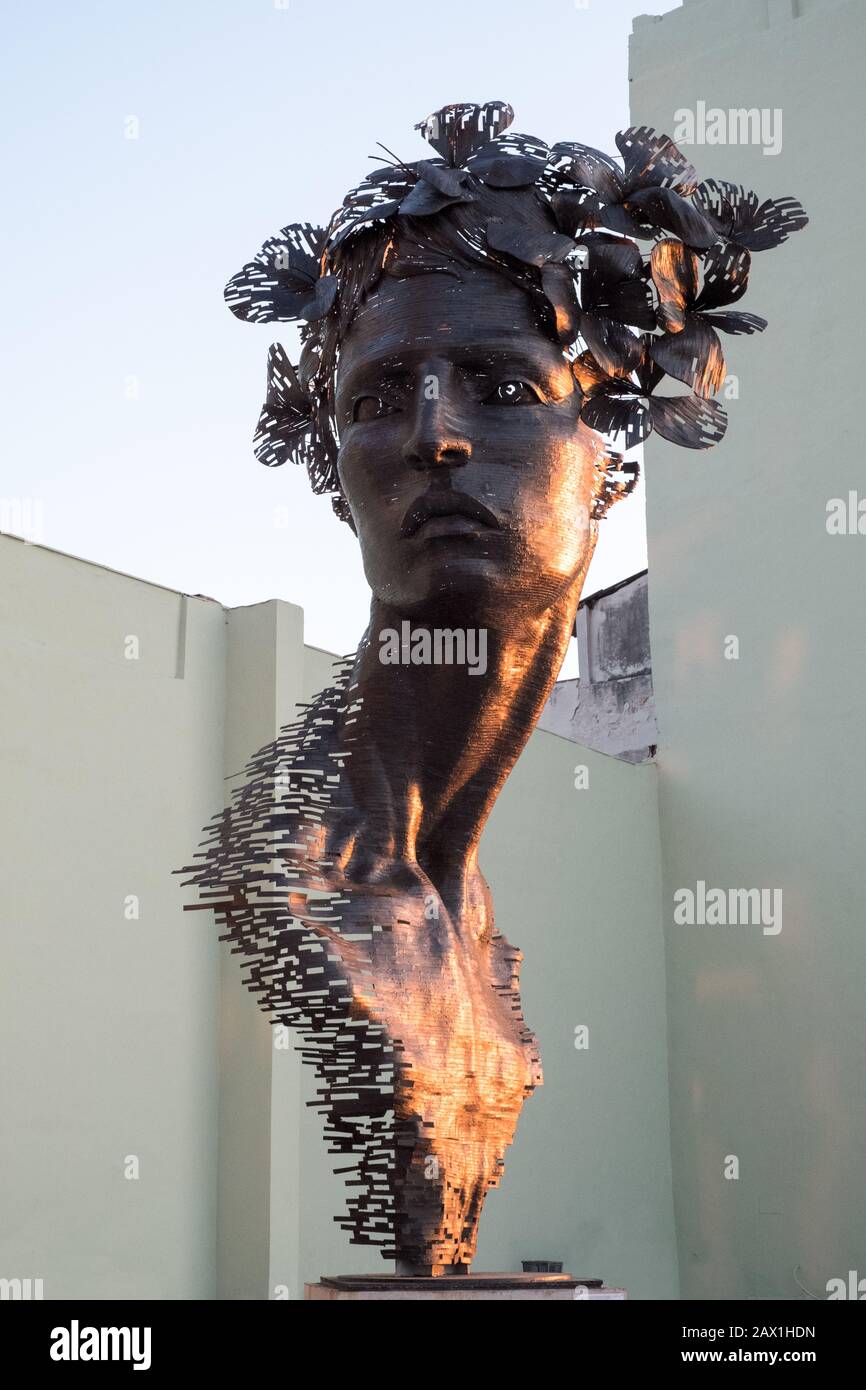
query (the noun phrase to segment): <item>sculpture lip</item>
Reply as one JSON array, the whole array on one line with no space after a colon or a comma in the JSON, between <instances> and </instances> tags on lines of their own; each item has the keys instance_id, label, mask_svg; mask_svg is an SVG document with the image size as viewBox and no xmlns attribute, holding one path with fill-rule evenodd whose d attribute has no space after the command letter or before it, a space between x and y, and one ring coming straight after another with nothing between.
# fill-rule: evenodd
<instances>
[{"instance_id":1,"label":"sculpture lip","mask_svg":"<svg viewBox=\"0 0 866 1390\"><path fill-rule=\"evenodd\" d=\"M402 535L407 538L415 535L427 522L437 518L466 518L490 529L499 530L502 526L494 513L480 501L466 494L449 490L428 493L411 505L404 518L401 529Z\"/></svg>"}]
</instances>

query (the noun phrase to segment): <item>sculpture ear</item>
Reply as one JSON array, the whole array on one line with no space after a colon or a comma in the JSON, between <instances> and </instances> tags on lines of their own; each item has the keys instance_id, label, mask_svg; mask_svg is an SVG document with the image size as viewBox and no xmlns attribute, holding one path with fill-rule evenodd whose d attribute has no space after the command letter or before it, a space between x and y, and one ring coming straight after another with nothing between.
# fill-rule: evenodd
<instances>
[{"instance_id":1,"label":"sculpture ear","mask_svg":"<svg viewBox=\"0 0 866 1390\"><path fill-rule=\"evenodd\" d=\"M635 461L625 461L622 454L605 450L606 465L601 470L602 482L591 512L591 520L600 520L616 502L630 495L636 486L640 475L640 465Z\"/></svg>"}]
</instances>

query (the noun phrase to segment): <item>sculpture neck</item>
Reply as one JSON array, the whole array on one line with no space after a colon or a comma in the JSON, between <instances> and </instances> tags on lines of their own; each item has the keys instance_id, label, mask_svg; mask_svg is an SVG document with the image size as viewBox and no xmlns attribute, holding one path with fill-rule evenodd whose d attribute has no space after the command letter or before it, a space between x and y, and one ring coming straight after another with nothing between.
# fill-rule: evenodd
<instances>
[{"instance_id":1,"label":"sculpture neck","mask_svg":"<svg viewBox=\"0 0 866 1390\"><path fill-rule=\"evenodd\" d=\"M494 802L531 733L558 674L573 628L582 575L552 608L535 617L509 617L508 624L471 629L447 628L416 617L410 623L381 601L373 599L370 625L359 649L355 675L361 705L352 732L349 778L367 853L392 860L418 863L445 898L448 884L465 883L467 872L474 870L479 838Z\"/></svg>"}]
</instances>

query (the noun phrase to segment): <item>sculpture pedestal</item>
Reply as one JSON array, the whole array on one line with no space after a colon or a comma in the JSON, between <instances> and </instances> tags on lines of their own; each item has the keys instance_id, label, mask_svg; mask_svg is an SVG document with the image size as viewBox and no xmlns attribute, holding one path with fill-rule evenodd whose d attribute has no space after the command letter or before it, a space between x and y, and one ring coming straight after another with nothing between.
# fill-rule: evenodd
<instances>
[{"instance_id":1,"label":"sculpture pedestal","mask_svg":"<svg viewBox=\"0 0 866 1390\"><path fill-rule=\"evenodd\" d=\"M458 1276L423 1277L395 1275L355 1275L324 1277L316 1284L305 1284L304 1299L313 1301L410 1300L524 1300L561 1301L626 1300L626 1290L604 1286L600 1279L584 1279L565 1274L480 1273Z\"/></svg>"}]
</instances>

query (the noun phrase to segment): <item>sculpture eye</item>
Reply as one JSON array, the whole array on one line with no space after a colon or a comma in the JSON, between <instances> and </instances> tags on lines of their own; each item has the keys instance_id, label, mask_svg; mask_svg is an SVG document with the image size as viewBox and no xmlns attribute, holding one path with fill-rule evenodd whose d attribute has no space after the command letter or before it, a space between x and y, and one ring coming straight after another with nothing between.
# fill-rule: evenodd
<instances>
[{"instance_id":1,"label":"sculpture eye","mask_svg":"<svg viewBox=\"0 0 866 1390\"><path fill-rule=\"evenodd\" d=\"M380 418L394 412L396 408L383 398L371 395L361 397L354 403L352 420L356 422L368 421Z\"/></svg>"},{"instance_id":2,"label":"sculpture eye","mask_svg":"<svg viewBox=\"0 0 866 1390\"><path fill-rule=\"evenodd\" d=\"M528 405L538 403L540 398L534 388L527 383L519 380L508 380L498 384L492 393L485 399L484 404L515 405Z\"/></svg>"}]
</instances>

